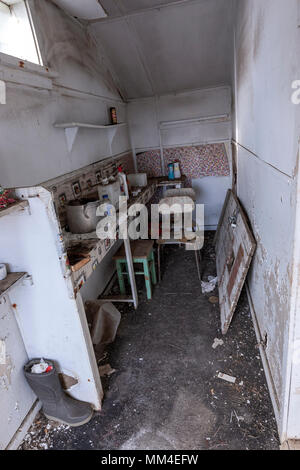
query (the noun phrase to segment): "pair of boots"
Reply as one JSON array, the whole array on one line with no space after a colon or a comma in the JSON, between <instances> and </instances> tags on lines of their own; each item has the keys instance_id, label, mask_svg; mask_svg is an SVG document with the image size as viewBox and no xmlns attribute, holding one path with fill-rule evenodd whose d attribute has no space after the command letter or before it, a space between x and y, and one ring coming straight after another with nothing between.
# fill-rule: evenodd
<instances>
[{"instance_id":1,"label":"pair of boots","mask_svg":"<svg viewBox=\"0 0 300 470\"><path fill-rule=\"evenodd\" d=\"M40 359L33 359L24 366L24 373L27 381L37 396L43 404L43 412L48 419L61 422L62 423L74 427L82 425L86 423L91 419L93 412L90 405L87 403L75 400L66 394L62 389L58 375L54 365L52 361L46 360L49 365L52 366L52 370L39 374L32 373L31 369L33 365L39 363Z\"/></svg>"}]
</instances>

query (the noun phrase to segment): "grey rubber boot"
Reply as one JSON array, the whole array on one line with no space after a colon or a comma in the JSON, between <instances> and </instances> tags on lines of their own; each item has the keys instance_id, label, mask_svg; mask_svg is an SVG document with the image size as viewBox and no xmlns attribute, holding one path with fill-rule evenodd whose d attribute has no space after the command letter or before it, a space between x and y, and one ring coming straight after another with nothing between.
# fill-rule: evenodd
<instances>
[{"instance_id":1,"label":"grey rubber boot","mask_svg":"<svg viewBox=\"0 0 300 470\"><path fill-rule=\"evenodd\" d=\"M46 373L38 374L31 373L31 367L35 364L39 363L41 359L33 359L24 366L24 374L29 384L39 399L42 401L43 405L42 411L48 419L61 422L70 426L74 427L82 425L88 422L91 418L93 414L90 404L80 401L78 401L68 396L62 389L58 375L52 360L45 359L46 362L54 368L51 371Z\"/></svg>"}]
</instances>

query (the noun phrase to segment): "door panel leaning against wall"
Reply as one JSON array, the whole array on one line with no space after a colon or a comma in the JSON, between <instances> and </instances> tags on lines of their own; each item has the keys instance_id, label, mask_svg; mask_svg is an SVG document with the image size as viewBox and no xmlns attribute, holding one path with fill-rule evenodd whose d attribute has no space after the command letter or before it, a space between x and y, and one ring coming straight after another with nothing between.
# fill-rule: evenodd
<instances>
[{"instance_id":1,"label":"door panel leaning against wall","mask_svg":"<svg viewBox=\"0 0 300 470\"><path fill-rule=\"evenodd\" d=\"M225 202L218 229L215 239L216 249L216 253L217 271L219 283L219 298L221 317L222 333L226 334L228 330L234 314L256 247L256 243L248 225L246 217L238 200L231 190L229 189Z\"/></svg>"}]
</instances>

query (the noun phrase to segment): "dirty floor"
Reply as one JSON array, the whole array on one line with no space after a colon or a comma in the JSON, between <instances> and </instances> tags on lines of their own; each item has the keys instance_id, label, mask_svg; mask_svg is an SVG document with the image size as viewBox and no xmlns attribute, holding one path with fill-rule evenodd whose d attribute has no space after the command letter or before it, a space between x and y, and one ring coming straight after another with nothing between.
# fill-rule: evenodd
<instances>
[{"instance_id":1,"label":"dirty floor","mask_svg":"<svg viewBox=\"0 0 300 470\"><path fill-rule=\"evenodd\" d=\"M140 304L136 312L129 305L122 308L122 320L115 343L107 350L107 356L101 365L109 363L117 372L103 379L105 394L102 412L96 414L90 423L79 428L73 428L49 422L40 415L22 444L21 449L54 449L163 450L242 449L279 450L279 443L274 416L252 324L246 296L244 291L227 337L222 337L220 330L219 309L212 298L218 292L202 295L193 254L177 247L167 247L163 259L163 280L155 290L152 302L146 300L143 285L141 283ZM215 258L212 246L212 234L208 232L203 253L203 279L215 274ZM236 384L230 384L216 377L220 371L236 378ZM215 338L224 340L224 344L212 349Z\"/></svg>"}]
</instances>

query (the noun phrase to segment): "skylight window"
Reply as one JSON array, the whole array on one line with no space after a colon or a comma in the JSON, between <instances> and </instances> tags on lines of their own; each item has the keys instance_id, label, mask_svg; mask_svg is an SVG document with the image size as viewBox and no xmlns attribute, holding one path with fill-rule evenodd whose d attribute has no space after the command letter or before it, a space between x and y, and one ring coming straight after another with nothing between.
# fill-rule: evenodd
<instances>
[{"instance_id":1,"label":"skylight window","mask_svg":"<svg viewBox=\"0 0 300 470\"><path fill-rule=\"evenodd\" d=\"M23 60L29 61L33 63L42 65L42 62L29 9L26 0L0 0L0 52L16 57Z\"/></svg>"},{"instance_id":2,"label":"skylight window","mask_svg":"<svg viewBox=\"0 0 300 470\"><path fill-rule=\"evenodd\" d=\"M97 19L107 17L107 15L104 9L101 4L101 0L54 0L54 2L68 14L77 18L87 20Z\"/></svg>"}]
</instances>

